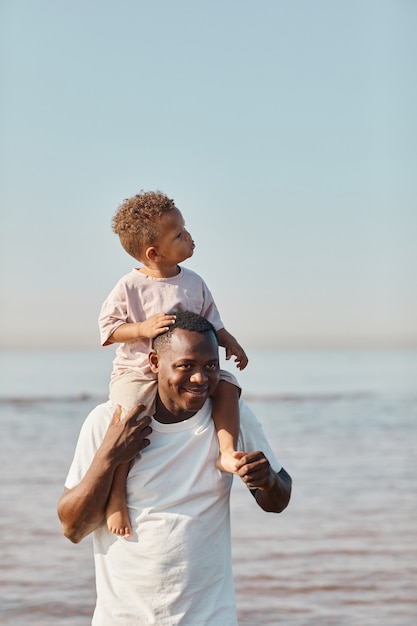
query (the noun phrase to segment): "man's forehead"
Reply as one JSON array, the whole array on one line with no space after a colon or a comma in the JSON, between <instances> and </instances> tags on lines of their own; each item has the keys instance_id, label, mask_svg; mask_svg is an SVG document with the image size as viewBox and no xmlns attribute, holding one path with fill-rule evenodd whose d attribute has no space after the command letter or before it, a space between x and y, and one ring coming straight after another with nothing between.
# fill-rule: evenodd
<instances>
[{"instance_id":1,"label":"man's forehead","mask_svg":"<svg viewBox=\"0 0 417 626\"><path fill-rule=\"evenodd\" d=\"M218 357L218 345L214 333L210 332L199 333L199 332L182 329L175 329L172 334L171 341L166 351L175 354L176 358L188 358L192 355L197 355L203 351L212 353L214 357Z\"/></svg>"}]
</instances>

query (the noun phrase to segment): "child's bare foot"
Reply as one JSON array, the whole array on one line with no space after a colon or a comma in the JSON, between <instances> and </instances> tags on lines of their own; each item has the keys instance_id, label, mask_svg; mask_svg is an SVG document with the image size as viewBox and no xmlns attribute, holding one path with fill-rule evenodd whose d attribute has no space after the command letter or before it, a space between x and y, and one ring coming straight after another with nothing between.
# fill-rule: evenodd
<instances>
[{"instance_id":1,"label":"child's bare foot","mask_svg":"<svg viewBox=\"0 0 417 626\"><path fill-rule=\"evenodd\" d=\"M109 531L118 536L128 538L131 536L131 526L127 506L124 500L122 501L116 498L110 498L106 511L107 525Z\"/></svg>"},{"instance_id":2,"label":"child's bare foot","mask_svg":"<svg viewBox=\"0 0 417 626\"><path fill-rule=\"evenodd\" d=\"M236 473L236 469L237 461L245 454L242 452L231 450L220 451L218 458L216 462L216 466L220 471L230 473Z\"/></svg>"}]
</instances>

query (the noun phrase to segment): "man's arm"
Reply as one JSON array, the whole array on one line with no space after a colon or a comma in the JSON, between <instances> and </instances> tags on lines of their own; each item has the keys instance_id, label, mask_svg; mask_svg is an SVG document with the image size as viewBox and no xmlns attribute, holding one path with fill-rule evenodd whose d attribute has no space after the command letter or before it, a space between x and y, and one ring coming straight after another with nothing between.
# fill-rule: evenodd
<instances>
[{"instance_id":1,"label":"man's arm","mask_svg":"<svg viewBox=\"0 0 417 626\"><path fill-rule=\"evenodd\" d=\"M291 494L292 479L283 467L278 473L273 470L263 452L259 451L255 451L247 454L243 454L237 463L237 473L249 488L254 496L258 504L264 511L280 513L286 508L289 502Z\"/></svg>"},{"instance_id":2,"label":"man's arm","mask_svg":"<svg viewBox=\"0 0 417 626\"><path fill-rule=\"evenodd\" d=\"M139 418L139 414L144 410L144 405L139 405L129 412L124 420L121 420L121 407L117 408L103 440L95 455L85 476L77 486L71 489L65 489L58 504L58 515L61 522L63 534L73 542L77 543L103 523L106 506L113 480L114 472L119 465L130 461L143 449L150 443L148 437L151 432L150 424L151 418L147 416Z\"/></svg>"}]
</instances>

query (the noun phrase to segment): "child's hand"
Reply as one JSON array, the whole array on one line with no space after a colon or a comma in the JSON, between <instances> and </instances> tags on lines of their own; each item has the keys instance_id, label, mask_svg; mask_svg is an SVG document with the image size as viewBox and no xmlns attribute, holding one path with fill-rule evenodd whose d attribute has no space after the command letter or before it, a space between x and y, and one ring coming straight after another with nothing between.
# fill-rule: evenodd
<instances>
[{"instance_id":1,"label":"child's hand","mask_svg":"<svg viewBox=\"0 0 417 626\"><path fill-rule=\"evenodd\" d=\"M245 352L241 346L236 342L232 342L225 346L226 356L226 360L229 360L234 354L235 358L236 367L240 370L242 370L247 366L248 362L248 358Z\"/></svg>"},{"instance_id":2,"label":"child's hand","mask_svg":"<svg viewBox=\"0 0 417 626\"><path fill-rule=\"evenodd\" d=\"M169 315L164 313L160 313L149 317L144 322L140 322L140 333L142 337L150 338L151 339L169 330L169 327L175 322L176 316L174 315Z\"/></svg>"}]
</instances>

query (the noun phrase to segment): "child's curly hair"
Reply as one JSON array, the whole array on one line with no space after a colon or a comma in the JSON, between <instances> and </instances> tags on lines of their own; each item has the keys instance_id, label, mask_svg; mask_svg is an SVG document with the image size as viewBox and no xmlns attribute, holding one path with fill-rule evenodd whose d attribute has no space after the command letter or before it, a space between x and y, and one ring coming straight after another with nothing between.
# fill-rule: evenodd
<instances>
[{"instance_id":1,"label":"child's curly hair","mask_svg":"<svg viewBox=\"0 0 417 626\"><path fill-rule=\"evenodd\" d=\"M154 245L159 234L159 218L168 213L176 209L174 201L160 191L146 192L142 190L140 193L124 201L119 207L112 220L112 229L119 237L121 244L128 254L137 260L141 261L147 247Z\"/></svg>"}]
</instances>

